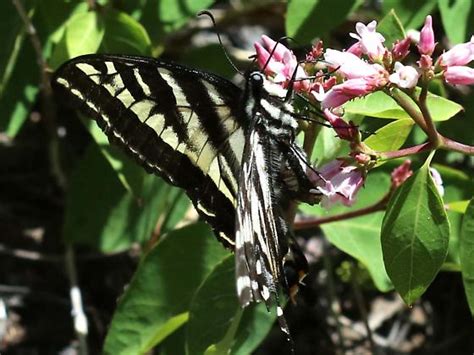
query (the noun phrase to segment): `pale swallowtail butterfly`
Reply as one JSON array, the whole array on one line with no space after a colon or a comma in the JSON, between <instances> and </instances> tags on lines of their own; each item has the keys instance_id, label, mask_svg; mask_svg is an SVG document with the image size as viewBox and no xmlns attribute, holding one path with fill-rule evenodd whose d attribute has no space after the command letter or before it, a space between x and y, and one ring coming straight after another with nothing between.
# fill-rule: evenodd
<instances>
[{"instance_id":1,"label":"pale swallowtail butterfly","mask_svg":"<svg viewBox=\"0 0 474 355\"><path fill-rule=\"evenodd\" d=\"M268 308L275 302L281 330L290 335L278 297L283 288L292 298L307 271L306 259L295 241L285 213L289 205L296 200L312 201L314 188L306 173L307 165L305 155L294 141L298 125L293 109L279 97L272 96L264 88L265 77L258 71L250 72L246 77L246 87L242 90L229 81L213 74L146 57L96 54L77 57L62 65L54 74L52 85L58 98L94 118L112 143L119 145L149 172L157 174L170 183L184 189L202 218L211 225L220 241L235 252L237 294L242 306L263 300Z\"/></svg>"}]
</instances>

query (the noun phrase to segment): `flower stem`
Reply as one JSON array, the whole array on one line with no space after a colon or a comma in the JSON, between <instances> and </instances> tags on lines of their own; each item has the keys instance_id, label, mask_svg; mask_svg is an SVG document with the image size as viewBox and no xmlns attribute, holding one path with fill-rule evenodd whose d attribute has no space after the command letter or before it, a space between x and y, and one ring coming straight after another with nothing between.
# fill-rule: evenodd
<instances>
[{"instance_id":1,"label":"flower stem","mask_svg":"<svg viewBox=\"0 0 474 355\"><path fill-rule=\"evenodd\" d=\"M385 91L388 95L394 99L400 107L402 107L415 122L422 128L425 133L429 136L428 128L424 119L422 115L415 107L406 96L402 94L398 89L394 89L389 91Z\"/></svg>"},{"instance_id":2,"label":"flower stem","mask_svg":"<svg viewBox=\"0 0 474 355\"><path fill-rule=\"evenodd\" d=\"M423 84L418 100L412 96L412 98L417 104L420 109L425 123L427 127L427 131L425 131L428 135L429 139L432 144L434 148L439 148L442 142L438 133L435 125L432 119L431 115L427 106L427 95L428 93L427 84Z\"/></svg>"}]
</instances>

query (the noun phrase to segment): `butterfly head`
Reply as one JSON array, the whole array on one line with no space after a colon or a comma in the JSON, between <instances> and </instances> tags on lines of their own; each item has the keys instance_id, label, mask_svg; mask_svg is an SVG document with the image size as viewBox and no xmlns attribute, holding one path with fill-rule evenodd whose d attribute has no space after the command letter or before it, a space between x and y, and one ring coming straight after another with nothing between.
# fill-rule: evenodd
<instances>
[{"instance_id":1,"label":"butterfly head","mask_svg":"<svg viewBox=\"0 0 474 355\"><path fill-rule=\"evenodd\" d=\"M258 97L261 96L261 93L263 89L265 80L264 74L258 71L253 71L249 74L248 79L249 90L250 88L254 97Z\"/></svg>"}]
</instances>

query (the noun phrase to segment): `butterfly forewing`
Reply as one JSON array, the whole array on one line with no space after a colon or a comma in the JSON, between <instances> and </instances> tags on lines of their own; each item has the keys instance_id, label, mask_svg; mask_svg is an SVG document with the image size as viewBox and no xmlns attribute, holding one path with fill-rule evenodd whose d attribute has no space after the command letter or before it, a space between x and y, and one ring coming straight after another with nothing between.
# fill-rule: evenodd
<instances>
[{"instance_id":1,"label":"butterfly forewing","mask_svg":"<svg viewBox=\"0 0 474 355\"><path fill-rule=\"evenodd\" d=\"M202 217L218 232L222 242L229 247L234 243L235 205L244 139L239 103L241 90L230 82L217 76L149 58L106 55L90 55L76 58L66 63L56 72L52 82L56 93L96 120L112 142L120 146L150 172L158 174L173 184L185 189Z\"/></svg>"}]
</instances>

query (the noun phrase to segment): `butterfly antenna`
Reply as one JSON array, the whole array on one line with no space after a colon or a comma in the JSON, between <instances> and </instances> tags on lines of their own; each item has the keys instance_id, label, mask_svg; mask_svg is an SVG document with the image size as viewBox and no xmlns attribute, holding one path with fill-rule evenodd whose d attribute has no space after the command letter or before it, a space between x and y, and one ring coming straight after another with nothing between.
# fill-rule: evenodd
<instances>
[{"instance_id":1,"label":"butterfly antenna","mask_svg":"<svg viewBox=\"0 0 474 355\"><path fill-rule=\"evenodd\" d=\"M288 36L283 36L278 39L275 44L271 51L269 56L265 64L262 69L262 72L265 72L266 67L268 66L274 53L276 50L279 44L282 44L283 41L288 40L294 40L292 37Z\"/></svg>"},{"instance_id":2,"label":"butterfly antenna","mask_svg":"<svg viewBox=\"0 0 474 355\"><path fill-rule=\"evenodd\" d=\"M211 12L207 11L208 10L204 10L197 13L197 16L201 16L204 15L208 16L211 20L220 45L223 51L225 56L230 64L234 69L237 72L243 76L244 74L239 70L230 57L221 39L220 33L217 29L217 27L215 19Z\"/></svg>"}]
</instances>

